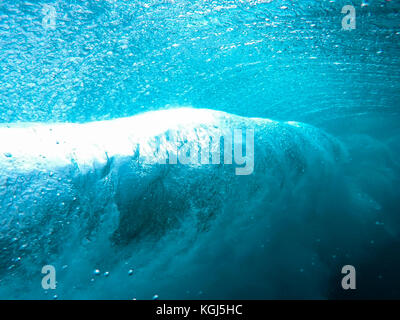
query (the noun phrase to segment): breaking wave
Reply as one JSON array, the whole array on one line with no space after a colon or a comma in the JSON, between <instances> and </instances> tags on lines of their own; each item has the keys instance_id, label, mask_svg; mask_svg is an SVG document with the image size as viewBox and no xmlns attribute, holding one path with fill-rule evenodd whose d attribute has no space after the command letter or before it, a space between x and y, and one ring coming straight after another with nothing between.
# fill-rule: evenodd
<instances>
[{"instance_id":1,"label":"breaking wave","mask_svg":"<svg viewBox=\"0 0 400 320\"><path fill-rule=\"evenodd\" d=\"M390 150L360 135L357 142L372 147L357 159L351 142L338 139L312 126L296 122L281 122L258 118L247 118L207 109L179 108L145 113L128 118L79 124L27 124L3 125L0 129L0 218L0 273L1 277L0 296L4 298L51 298L52 293L40 288L41 275L38 271L45 265L54 265L57 271L57 295L64 298L150 299L155 293L166 299L175 298L325 298L344 294L337 291L341 267L350 261L354 264L371 263L369 256L375 248L398 238L399 219L390 215L392 222L390 229L380 218L385 211L392 211L398 204L397 191L390 190L390 184L395 185L398 172L386 172L372 166L374 155L398 171L398 162L394 163ZM173 131L179 134L177 140L204 148L204 133L234 129L254 129L254 173L249 175L235 175L235 164L160 164L151 161L158 148L169 149L168 135ZM354 171L355 163L363 171ZM384 185L388 193L379 190Z\"/></svg>"}]
</instances>

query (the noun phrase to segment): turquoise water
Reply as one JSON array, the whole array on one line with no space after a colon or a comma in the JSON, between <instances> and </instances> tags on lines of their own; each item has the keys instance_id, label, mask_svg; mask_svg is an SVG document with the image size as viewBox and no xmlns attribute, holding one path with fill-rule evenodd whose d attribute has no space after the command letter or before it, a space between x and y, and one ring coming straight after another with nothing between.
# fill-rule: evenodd
<instances>
[{"instance_id":1,"label":"turquoise water","mask_svg":"<svg viewBox=\"0 0 400 320\"><path fill-rule=\"evenodd\" d=\"M179 1L22 1L0 0L0 246L0 298L51 299L56 295L60 299L150 299L156 294L165 299L298 298L400 298L399 148L400 144L400 1ZM134 143L146 128L164 128L166 122L156 116L141 126L137 116L142 113L180 107L205 108L226 113L216 115L213 121L187 122L179 128L188 136L200 128L224 128L228 125L256 128L254 175L239 178L229 166L186 167L136 166L135 154L103 158L115 145ZM357 290L344 291L341 287L341 267L348 263L357 269ZM57 289L44 290L41 286L41 267L49 264L57 269ZM342 7L350 4L356 8L356 25L354 30L342 30ZM81 150L95 150L82 164L65 146L69 143ZM53 135L42 134L42 129L55 124L83 124L83 129L56 127ZM50 157L61 154L65 156L63 165L51 166ZM129 116L126 135L114 121ZM262 125L251 117L277 120L274 125ZM97 131L86 129L102 120L111 120ZM54 140L62 149L56 149L56 144L43 150L43 143ZM179 111L172 118L182 122ZM289 125L285 121L295 121L305 124Z\"/></svg>"}]
</instances>

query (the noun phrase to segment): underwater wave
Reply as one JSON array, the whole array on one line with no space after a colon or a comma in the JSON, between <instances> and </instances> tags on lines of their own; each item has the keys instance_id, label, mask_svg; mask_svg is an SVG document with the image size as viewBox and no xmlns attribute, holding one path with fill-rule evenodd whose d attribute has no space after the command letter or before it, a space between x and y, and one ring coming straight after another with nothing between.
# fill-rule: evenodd
<instances>
[{"instance_id":1,"label":"underwater wave","mask_svg":"<svg viewBox=\"0 0 400 320\"><path fill-rule=\"evenodd\" d=\"M0 244L2 248L0 255L0 298L51 298L51 293L40 288L42 265L55 265L57 272L57 294L62 298L150 299L155 293L166 299L173 298L323 298L335 296L340 280L340 268L348 262L359 263L367 259L372 239L379 236L386 241L395 241L399 229L389 229L378 221L387 200L375 197L376 191L363 189L362 179L352 172L353 155L348 141L344 142L312 126L296 122L281 122L258 118L247 118L209 109L179 108L149 112L127 118L79 124L65 123L46 124L42 123L11 124L0 127ZM233 129L254 129L254 166L252 174L237 176L234 163L205 164L155 163L152 159L157 157L160 148L166 150L171 147L169 136L174 131L181 146L188 142L202 150L206 133L227 132ZM380 185L387 185L391 173L377 173L365 163L371 175L381 178ZM399 202L393 196L390 211ZM239 147L247 150L244 138ZM102 276L92 270L106 272ZM386 155L379 150L382 159ZM363 162L356 158L358 166ZM231 281L234 274L237 281Z\"/></svg>"}]
</instances>

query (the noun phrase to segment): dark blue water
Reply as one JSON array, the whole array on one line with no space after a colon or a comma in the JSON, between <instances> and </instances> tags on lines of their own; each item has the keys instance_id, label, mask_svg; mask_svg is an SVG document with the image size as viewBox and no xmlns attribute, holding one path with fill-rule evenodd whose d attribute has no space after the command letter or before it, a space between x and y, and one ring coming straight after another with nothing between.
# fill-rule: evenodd
<instances>
[{"instance_id":1,"label":"dark blue water","mask_svg":"<svg viewBox=\"0 0 400 320\"><path fill-rule=\"evenodd\" d=\"M400 1L252 1L113 1L0 1L0 298L58 299L150 299L156 294L165 299L298 298L400 298L400 293L400 162ZM231 166L210 166L196 170L188 167L139 166L134 154L104 159L104 153L118 146L132 143L147 128L163 128L168 121L152 118L141 127L135 119L125 132L118 125L98 130L54 129L54 135L45 133L48 123L90 123L136 116L144 112L176 108L182 106L228 112L213 122L201 122L204 130L231 125L256 128L255 169L251 176L234 176ZM341 267L348 264L357 269L357 290L344 291L341 286ZM43 290L41 268L49 264L57 269L57 290ZM356 29L343 30L341 9L344 5L353 5L356 10ZM188 137L200 127L187 123L180 128ZM276 125L261 125L248 117L275 119ZM59 154L65 162L51 160ZM173 118L179 122L182 117L174 113ZM286 121L306 123L297 126ZM77 150L64 146L79 145Z\"/></svg>"}]
</instances>

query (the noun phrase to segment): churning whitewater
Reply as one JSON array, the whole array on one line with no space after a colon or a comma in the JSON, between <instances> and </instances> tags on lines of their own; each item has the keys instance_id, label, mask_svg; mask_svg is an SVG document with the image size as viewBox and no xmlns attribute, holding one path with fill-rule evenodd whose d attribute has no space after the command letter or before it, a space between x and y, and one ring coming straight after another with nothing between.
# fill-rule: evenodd
<instances>
[{"instance_id":1,"label":"churning whitewater","mask_svg":"<svg viewBox=\"0 0 400 320\"><path fill-rule=\"evenodd\" d=\"M0 263L0 271L5 279L22 279L41 266L53 262L61 263L61 256L78 262L81 258L95 266L98 260L107 260L110 253L114 259L126 257L128 247L134 245L140 249L140 243L156 242L172 232L188 227L192 230L182 230L198 237L207 232L222 215L238 215L238 208L250 208L261 205L274 207L286 193L293 192L308 180L317 180L325 178L344 156L338 141L313 127L298 123L273 121L266 119L246 118L208 109L179 108L168 110L149 112L128 118L80 124L25 124L5 125L0 128L0 184L6 187L1 189L1 243L3 247ZM222 161L218 164L180 163L156 163L152 160L161 149L171 151L171 144L167 137L174 130L179 143L189 142L203 150L206 132L230 132L233 128L254 130L253 171L251 175L236 175L233 166ZM247 150L243 138L239 147ZM227 223L220 228L232 228ZM266 216L273 213L268 209Z\"/></svg>"},{"instance_id":2,"label":"churning whitewater","mask_svg":"<svg viewBox=\"0 0 400 320\"><path fill-rule=\"evenodd\" d=\"M3 125L0 129L0 172L1 243L0 272L4 285L0 290L0 296L21 298L42 297L53 294L40 288L39 271L45 265L54 265L57 270L57 293L64 298L150 298L167 290L166 298L186 297L201 298L204 291L210 296L231 298L243 293L243 286L248 288L247 297L259 296L261 289L264 296L295 296L300 293L310 297L322 297L329 294L319 287L329 281L329 264L321 247L328 245L322 239L335 239L335 246L341 245L338 233L352 237L346 226L351 208L372 208L370 199L356 199L348 195L357 188L342 176L347 159L346 150L338 140L312 126L295 122L280 122L258 118L247 118L207 109L178 108L150 112L127 118L79 124L69 123L57 124L33 123ZM291 279L294 272L303 273L305 260L320 267L319 271L300 279L310 285L290 287L281 293L282 279L278 284L272 275L278 271ZM196 161L171 162L171 158L193 160L192 149L197 157L216 148L206 137L214 132L222 144L220 161L205 163ZM244 283L217 285L229 278L227 263L246 272ZM227 144L223 141L233 129L240 129L255 140L241 138ZM250 163L253 167L245 174L237 174L236 157L230 157L236 148L243 152L239 168L244 168ZM267 260L266 269L252 271L254 275L247 274L254 259ZM160 154L169 155L168 161L154 161ZM252 283L253 277L266 278L264 283ZM354 245L358 241L353 239L348 250ZM334 222L339 228L329 228ZM358 228L358 234L367 231Z\"/></svg>"}]
</instances>

